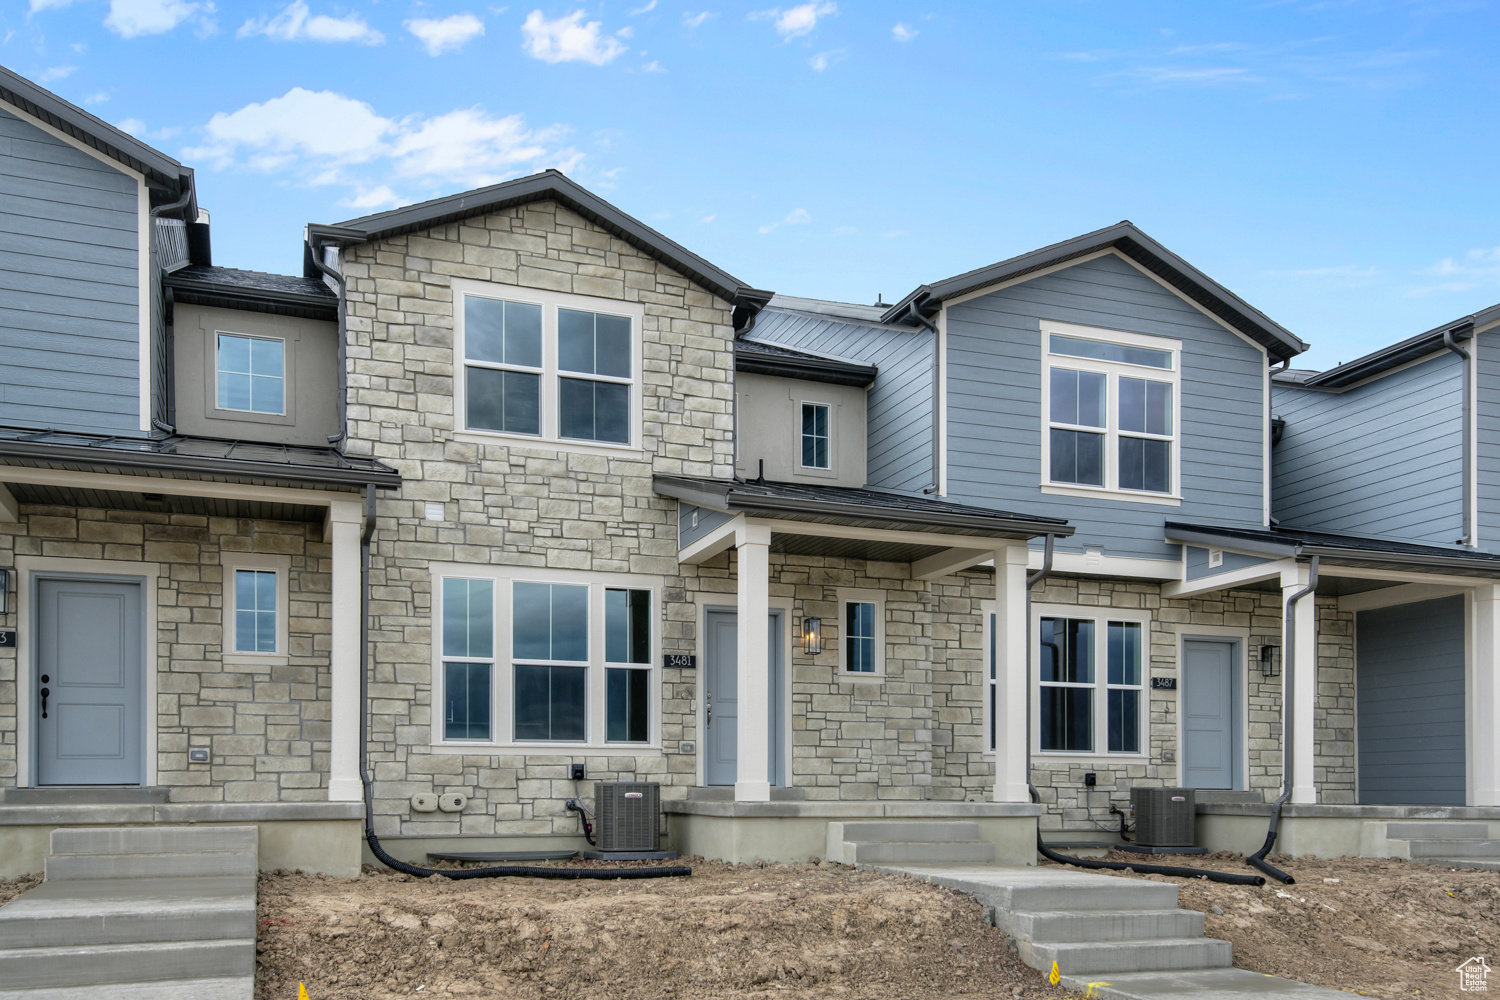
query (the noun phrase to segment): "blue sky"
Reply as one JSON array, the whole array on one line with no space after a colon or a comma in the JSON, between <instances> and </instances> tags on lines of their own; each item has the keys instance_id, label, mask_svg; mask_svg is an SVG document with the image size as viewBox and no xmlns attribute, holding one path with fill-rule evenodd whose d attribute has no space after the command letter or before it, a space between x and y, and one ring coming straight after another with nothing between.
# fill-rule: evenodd
<instances>
[{"instance_id":1,"label":"blue sky","mask_svg":"<svg viewBox=\"0 0 1500 1000\"><path fill-rule=\"evenodd\" d=\"M1297 365L1323 368L1500 300L1499 10L1484 0L1303 0L1296 2L785 3L780 7L652 0L535 6L430 2L331 3L324 0L7 0L0 8L0 62L197 168L201 203L212 212L216 264L296 273L302 224L338 220L554 166L751 284L793 294L867 302L1128 218L1314 345Z\"/></svg>"}]
</instances>

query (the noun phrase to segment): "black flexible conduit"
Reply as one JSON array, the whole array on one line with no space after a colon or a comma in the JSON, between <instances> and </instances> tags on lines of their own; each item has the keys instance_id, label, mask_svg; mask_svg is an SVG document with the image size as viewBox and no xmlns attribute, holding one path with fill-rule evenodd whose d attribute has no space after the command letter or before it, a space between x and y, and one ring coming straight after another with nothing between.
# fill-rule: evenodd
<instances>
[{"instance_id":1,"label":"black flexible conduit","mask_svg":"<svg viewBox=\"0 0 1500 1000\"><path fill-rule=\"evenodd\" d=\"M1284 607L1285 637L1282 657L1283 707L1283 789L1273 804L1266 840L1260 849L1246 859L1247 863L1285 884L1295 884L1292 876L1265 861L1277 838L1283 806L1292 796L1294 782L1293 710L1295 706L1295 692L1294 683L1296 664L1295 635L1295 605L1314 592L1318 582L1319 556L1312 555L1309 566L1309 581L1306 587L1286 599ZM1311 668L1316 672L1316 660Z\"/></svg>"},{"instance_id":2,"label":"black flexible conduit","mask_svg":"<svg viewBox=\"0 0 1500 1000\"><path fill-rule=\"evenodd\" d=\"M409 864L394 857L383 849L374 829L373 786L369 763L369 707L368 694L369 672L369 582L371 562L371 540L376 524L375 485L366 485L365 512L361 538L361 546L360 769L365 811L365 839L372 853L381 863L394 870L420 878L440 875L452 879L466 879L504 877L528 877L552 879L586 879L609 880L691 876L692 868L685 866L604 869L501 865L472 869L432 869Z\"/></svg>"}]
</instances>

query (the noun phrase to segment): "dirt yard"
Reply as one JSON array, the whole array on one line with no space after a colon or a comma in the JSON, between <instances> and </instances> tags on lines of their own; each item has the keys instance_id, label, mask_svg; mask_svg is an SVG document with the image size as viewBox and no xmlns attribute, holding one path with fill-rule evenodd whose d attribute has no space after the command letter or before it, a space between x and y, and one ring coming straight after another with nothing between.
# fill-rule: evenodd
<instances>
[{"instance_id":1,"label":"dirt yard","mask_svg":"<svg viewBox=\"0 0 1500 1000\"><path fill-rule=\"evenodd\" d=\"M1500 955L1500 873L1380 859L1271 859L1297 880L1290 887L1268 879L1266 887L1246 887L1158 876L1133 876L1180 884L1180 905L1206 913L1206 934L1232 942L1235 966L1372 997L1389 998L1473 996L1460 991L1456 966L1473 956L1487 956L1492 965ZM1201 858L1177 857L1156 859L1159 863L1254 874L1239 855L1220 854ZM1114 852L1110 861L1143 860L1140 856Z\"/></svg>"},{"instance_id":2,"label":"dirt yard","mask_svg":"<svg viewBox=\"0 0 1500 1000\"><path fill-rule=\"evenodd\" d=\"M5 904L43 881L43 873L39 872L8 879L0 878L0 906Z\"/></svg>"},{"instance_id":3,"label":"dirt yard","mask_svg":"<svg viewBox=\"0 0 1500 1000\"><path fill-rule=\"evenodd\" d=\"M1045 998L1068 996L1019 963L1003 934L983 922L980 906L965 896L908 879L861 874L834 864L739 866L693 859L690 878L615 881L558 881L516 878L475 880L419 879L375 869L351 881L280 871L260 877L257 1000L294 1000L300 980L313 1000L383 1000L395 997L450 995L500 1000L554 997L560 1000L695 1000L728 996L845 997L854 1000Z\"/></svg>"}]
</instances>

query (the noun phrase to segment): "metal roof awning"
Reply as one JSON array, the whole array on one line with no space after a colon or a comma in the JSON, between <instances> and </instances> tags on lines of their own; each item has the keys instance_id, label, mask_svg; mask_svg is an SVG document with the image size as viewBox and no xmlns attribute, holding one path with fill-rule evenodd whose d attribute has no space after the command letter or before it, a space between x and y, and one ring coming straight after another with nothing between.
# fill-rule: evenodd
<instances>
[{"instance_id":1,"label":"metal roof awning","mask_svg":"<svg viewBox=\"0 0 1500 1000\"><path fill-rule=\"evenodd\" d=\"M1500 578L1500 556L1455 546L1451 548L1363 536L1324 532L1287 527L1263 529L1199 525L1181 522L1166 522L1165 531L1167 541L1182 544L1226 549L1271 558L1293 558L1319 556L1325 573L1343 567L1404 572L1420 572L1450 575Z\"/></svg>"},{"instance_id":2,"label":"metal roof awning","mask_svg":"<svg viewBox=\"0 0 1500 1000\"><path fill-rule=\"evenodd\" d=\"M777 344L740 338L736 340L734 350L735 369L740 372L867 388L873 383L878 373L876 365L841 359L796 349Z\"/></svg>"}]
</instances>

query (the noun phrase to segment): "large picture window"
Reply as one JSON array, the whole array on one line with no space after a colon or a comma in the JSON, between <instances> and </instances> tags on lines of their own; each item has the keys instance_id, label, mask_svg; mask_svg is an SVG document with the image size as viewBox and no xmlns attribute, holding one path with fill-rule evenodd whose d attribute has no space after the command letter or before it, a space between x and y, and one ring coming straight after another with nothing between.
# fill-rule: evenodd
<instances>
[{"instance_id":1,"label":"large picture window","mask_svg":"<svg viewBox=\"0 0 1500 1000\"><path fill-rule=\"evenodd\" d=\"M463 431L534 438L546 441L616 448L639 445L641 308L635 304L455 279L456 355L461 357L461 375L455 379Z\"/></svg>"},{"instance_id":2,"label":"large picture window","mask_svg":"<svg viewBox=\"0 0 1500 1000\"><path fill-rule=\"evenodd\" d=\"M1042 326L1044 407L1043 488L1109 491L1144 498L1154 495L1175 499L1178 491L1178 402L1180 345L1176 341L1044 322Z\"/></svg>"},{"instance_id":3,"label":"large picture window","mask_svg":"<svg viewBox=\"0 0 1500 1000\"><path fill-rule=\"evenodd\" d=\"M1044 752L1084 755L1115 754L1137 755L1143 753L1144 669L1146 626L1144 620L1105 613L1097 616L1079 609L1058 609L1061 613L1041 613L1036 623L1036 653L1037 673L1036 716L1037 750Z\"/></svg>"}]
</instances>

